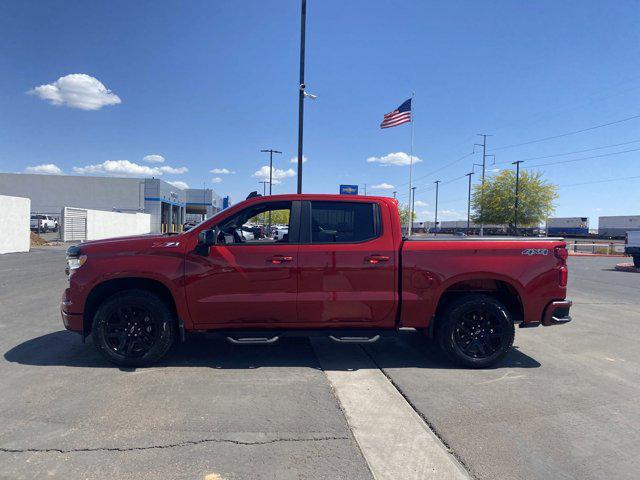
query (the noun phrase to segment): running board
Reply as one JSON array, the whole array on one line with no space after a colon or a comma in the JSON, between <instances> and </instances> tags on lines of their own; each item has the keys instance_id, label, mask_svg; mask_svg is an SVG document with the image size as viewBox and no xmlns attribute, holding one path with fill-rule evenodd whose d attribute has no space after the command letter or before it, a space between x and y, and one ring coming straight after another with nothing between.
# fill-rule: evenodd
<instances>
[{"instance_id":1,"label":"running board","mask_svg":"<svg viewBox=\"0 0 640 480\"><path fill-rule=\"evenodd\" d=\"M266 337L235 337L227 336L226 338L230 343L238 345L248 345L265 344L269 344L274 343L279 340L280 336Z\"/></svg>"},{"instance_id":2,"label":"running board","mask_svg":"<svg viewBox=\"0 0 640 480\"><path fill-rule=\"evenodd\" d=\"M329 335L329 338L335 342L340 343L373 343L379 340L380 335L375 335L370 337L364 336L339 336Z\"/></svg>"}]
</instances>

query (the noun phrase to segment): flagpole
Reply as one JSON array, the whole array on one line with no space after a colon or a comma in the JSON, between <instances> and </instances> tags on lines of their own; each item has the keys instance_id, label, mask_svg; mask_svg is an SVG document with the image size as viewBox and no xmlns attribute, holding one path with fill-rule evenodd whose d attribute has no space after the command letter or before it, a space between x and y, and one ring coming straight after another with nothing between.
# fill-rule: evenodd
<instances>
[{"instance_id":1,"label":"flagpole","mask_svg":"<svg viewBox=\"0 0 640 480\"><path fill-rule=\"evenodd\" d=\"M409 215L408 236L411 236L412 232L413 209L412 194L414 193L412 189L412 173L413 155L414 133L414 101L415 92L412 92L411 97L411 139L410 154L409 177Z\"/></svg>"}]
</instances>

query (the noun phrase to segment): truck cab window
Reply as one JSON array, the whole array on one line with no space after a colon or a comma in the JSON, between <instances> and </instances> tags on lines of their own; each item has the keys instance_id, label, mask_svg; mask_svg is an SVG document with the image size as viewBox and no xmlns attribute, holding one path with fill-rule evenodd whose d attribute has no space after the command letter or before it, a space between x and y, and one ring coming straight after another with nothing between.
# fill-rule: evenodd
<instances>
[{"instance_id":1,"label":"truck cab window","mask_svg":"<svg viewBox=\"0 0 640 480\"><path fill-rule=\"evenodd\" d=\"M269 202L251 206L236 214L219 224L220 233L217 242L225 244L256 244L289 243L289 230L291 211L291 202Z\"/></svg>"},{"instance_id":2,"label":"truck cab window","mask_svg":"<svg viewBox=\"0 0 640 480\"><path fill-rule=\"evenodd\" d=\"M312 243L348 243L359 242L372 239L379 235L378 228L379 223L378 219L379 211L373 203L349 202L332 202L312 201L311 206L311 237Z\"/></svg>"}]
</instances>

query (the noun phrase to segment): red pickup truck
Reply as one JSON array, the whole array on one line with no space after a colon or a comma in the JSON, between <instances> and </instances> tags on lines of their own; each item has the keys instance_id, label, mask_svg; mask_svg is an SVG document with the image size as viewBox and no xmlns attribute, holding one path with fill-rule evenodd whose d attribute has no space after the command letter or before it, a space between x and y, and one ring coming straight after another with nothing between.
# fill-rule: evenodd
<instances>
[{"instance_id":1,"label":"red pickup truck","mask_svg":"<svg viewBox=\"0 0 640 480\"><path fill-rule=\"evenodd\" d=\"M147 235L88 242L67 249L68 286L63 295L61 307L64 326L85 336L91 334L96 348L109 360L120 365L143 366L160 360L176 340L184 340L188 332L218 332L234 343L270 343L285 335L327 335L340 342L370 342L404 328L415 328L434 338L450 359L470 367L485 367L497 361L512 347L515 323L524 328L570 322L570 301L566 300L567 252L563 240L548 238L403 238L396 200L384 197L303 194L253 197L230 208L179 235ZM276 239L246 233L270 220L288 226L287 232Z\"/></svg>"}]
</instances>

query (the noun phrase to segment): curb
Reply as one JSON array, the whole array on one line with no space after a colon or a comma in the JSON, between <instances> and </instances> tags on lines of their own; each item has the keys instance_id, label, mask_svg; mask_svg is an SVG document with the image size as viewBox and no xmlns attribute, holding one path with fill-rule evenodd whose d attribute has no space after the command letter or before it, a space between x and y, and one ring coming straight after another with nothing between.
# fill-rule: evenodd
<instances>
[{"instance_id":1,"label":"curb","mask_svg":"<svg viewBox=\"0 0 640 480\"><path fill-rule=\"evenodd\" d=\"M640 273L640 268L638 268L634 267L633 263L620 263L615 266L616 271L622 271L627 272Z\"/></svg>"}]
</instances>

